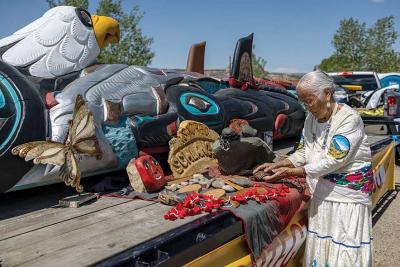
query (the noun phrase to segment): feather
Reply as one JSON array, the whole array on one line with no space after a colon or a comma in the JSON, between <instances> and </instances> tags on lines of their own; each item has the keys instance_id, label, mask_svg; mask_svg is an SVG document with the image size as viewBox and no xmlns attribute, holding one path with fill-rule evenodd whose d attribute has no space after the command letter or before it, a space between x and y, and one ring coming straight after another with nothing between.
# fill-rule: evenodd
<instances>
[{"instance_id":1,"label":"feather","mask_svg":"<svg viewBox=\"0 0 400 267\"><path fill-rule=\"evenodd\" d=\"M90 32L88 31L82 31L80 25L81 23L79 19L78 18L74 18L71 24L71 34L72 38L76 40L79 44L86 44L87 41L89 37Z\"/></svg>"},{"instance_id":2,"label":"feather","mask_svg":"<svg viewBox=\"0 0 400 267\"><path fill-rule=\"evenodd\" d=\"M50 47L55 45L59 43L64 37L67 33L69 29L70 25L69 23L61 21L62 20L54 20L46 22L42 27L41 27L35 31L33 35L36 42L40 45L47 46L45 47Z\"/></svg>"},{"instance_id":3,"label":"feather","mask_svg":"<svg viewBox=\"0 0 400 267\"><path fill-rule=\"evenodd\" d=\"M0 47L15 43L17 43L2 54L2 60L11 65L19 67L24 67L29 66L29 71L31 75L45 78L52 78L83 69L93 63L99 54L100 49L97 43L94 31L92 27L84 25L77 16L74 7L65 6L56 7L45 13L42 17L10 36L0 40Z\"/></svg>"},{"instance_id":4,"label":"feather","mask_svg":"<svg viewBox=\"0 0 400 267\"><path fill-rule=\"evenodd\" d=\"M25 38L10 48L4 53L2 57L5 62L14 66L21 67L27 66L35 62L46 54L51 48L41 45L35 41L33 35L30 35Z\"/></svg>"},{"instance_id":5,"label":"feather","mask_svg":"<svg viewBox=\"0 0 400 267\"><path fill-rule=\"evenodd\" d=\"M54 48L49 52L48 52L44 58L46 58L46 69L41 71L35 74L31 73L36 76L39 75L51 75L55 77L63 75L63 74L72 72L77 69L75 63L68 60L60 53L59 48L61 44Z\"/></svg>"},{"instance_id":6,"label":"feather","mask_svg":"<svg viewBox=\"0 0 400 267\"><path fill-rule=\"evenodd\" d=\"M61 55L66 59L71 62L78 62L79 59L82 55L84 50L84 46L83 46L77 42L74 38L68 35L64 39L61 44L60 49Z\"/></svg>"}]
</instances>

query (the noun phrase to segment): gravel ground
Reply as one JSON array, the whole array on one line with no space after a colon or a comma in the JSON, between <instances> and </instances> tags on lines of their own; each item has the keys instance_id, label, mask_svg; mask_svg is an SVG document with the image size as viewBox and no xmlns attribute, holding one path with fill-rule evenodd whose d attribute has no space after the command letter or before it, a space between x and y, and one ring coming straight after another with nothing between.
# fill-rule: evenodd
<instances>
[{"instance_id":1,"label":"gravel ground","mask_svg":"<svg viewBox=\"0 0 400 267\"><path fill-rule=\"evenodd\" d=\"M388 197L387 208L382 212L378 212L378 216L381 215L373 228L374 244L374 262L376 267L382 266L387 267L391 266L395 267L400 266L400 250L399 246L400 232L400 196L398 192L394 192ZM400 167L396 166L395 176L397 184L400 184Z\"/></svg>"}]
</instances>

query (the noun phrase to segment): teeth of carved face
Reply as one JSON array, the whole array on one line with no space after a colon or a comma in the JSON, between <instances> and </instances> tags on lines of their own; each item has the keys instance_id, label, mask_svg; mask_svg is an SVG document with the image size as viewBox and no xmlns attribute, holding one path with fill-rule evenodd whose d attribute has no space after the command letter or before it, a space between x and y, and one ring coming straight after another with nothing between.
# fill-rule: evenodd
<instances>
[{"instance_id":1,"label":"teeth of carved face","mask_svg":"<svg viewBox=\"0 0 400 267\"><path fill-rule=\"evenodd\" d=\"M162 177L161 173L157 172L159 171L154 171L153 174L154 174L154 178L157 180L160 180Z\"/></svg>"}]
</instances>

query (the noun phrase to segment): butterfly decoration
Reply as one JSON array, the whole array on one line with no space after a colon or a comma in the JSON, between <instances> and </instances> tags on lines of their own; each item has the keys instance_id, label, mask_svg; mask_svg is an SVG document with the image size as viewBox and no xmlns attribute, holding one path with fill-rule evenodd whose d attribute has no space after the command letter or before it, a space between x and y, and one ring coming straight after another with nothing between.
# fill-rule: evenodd
<instances>
[{"instance_id":1,"label":"butterfly decoration","mask_svg":"<svg viewBox=\"0 0 400 267\"><path fill-rule=\"evenodd\" d=\"M12 149L12 154L24 157L26 161L33 160L33 164L50 164L60 166L59 173L60 178L69 186L75 187L77 192L83 192L83 187L80 183L81 173L79 167L79 155L93 156L100 160L102 155L98 143L95 132L95 128L93 115L88 109L82 96L77 95L72 120L69 121L69 128L68 135L64 143L49 141L36 141L23 144L17 146Z\"/></svg>"}]
</instances>

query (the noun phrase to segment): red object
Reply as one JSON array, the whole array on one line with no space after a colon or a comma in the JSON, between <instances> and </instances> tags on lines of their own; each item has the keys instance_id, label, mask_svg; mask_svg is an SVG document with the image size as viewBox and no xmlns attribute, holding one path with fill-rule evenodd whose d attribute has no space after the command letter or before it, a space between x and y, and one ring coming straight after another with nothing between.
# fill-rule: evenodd
<instances>
[{"instance_id":1,"label":"red object","mask_svg":"<svg viewBox=\"0 0 400 267\"><path fill-rule=\"evenodd\" d=\"M259 78L255 78L256 81L261 84L277 89L285 90L287 89L283 86L275 82L268 80Z\"/></svg>"},{"instance_id":2,"label":"red object","mask_svg":"<svg viewBox=\"0 0 400 267\"><path fill-rule=\"evenodd\" d=\"M269 188L264 192L259 192L257 185L242 194L238 193L232 196L227 200L219 199L211 195L207 195L199 194L195 193L186 195L185 199L167 212L164 216L165 219L174 221L178 218L182 219L187 216L191 216L205 212L211 212L215 210L221 209L224 204L228 204L231 200L236 201L242 204L246 204L250 200L256 201L260 203L264 203L268 200L275 200L281 197L285 197L290 191L286 185L278 185L274 188Z\"/></svg>"},{"instance_id":3,"label":"red object","mask_svg":"<svg viewBox=\"0 0 400 267\"><path fill-rule=\"evenodd\" d=\"M272 79L272 83L273 82L282 86L287 89L288 88L294 86L291 83L283 80L277 79Z\"/></svg>"},{"instance_id":4,"label":"red object","mask_svg":"<svg viewBox=\"0 0 400 267\"><path fill-rule=\"evenodd\" d=\"M173 122L167 125L167 131L170 136L176 136L177 132L177 122L175 122L177 121Z\"/></svg>"},{"instance_id":5,"label":"red object","mask_svg":"<svg viewBox=\"0 0 400 267\"><path fill-rule=\"evenodd\" d=\"M344 76L348 76L353 74L353 72L339 72L338 75Z\"/></svg>"},{"instance_id":6,"label":"red object","mask_svg":"<svg viewBox=\"0 0 400 267\"><path fill-rule=\"evenodd\" d=\"M255 83L255 82L253 79L249 81L239 81L232 77L229 77L228 82L230 86L238 88L238 87L245 91L249 89L253 89L257 90L259 89Z\"/></svg>"},{"instance_id":7,"label":"red object","mask_svg":"<svg viewBox=\"0 0 400 267\"><path fill-rule=\"evenodd\" d=\"M388 103L389 105L393 105L396 104L396 98L393 96L389 96L388 99Z\"/></svg>"},{"instance_id":8,"label":"red object","mask_svg":"<svg viewBox=\"0 0 400 267\"><path fill-rule=\"evenodd\" d=\"M159 190L166 184L166 180L162 169L158 162L152 156L148 155L143 155L135 160L135 164L136 168L145 187L148 192L154 192Z\"/></svg>"},{"instance_id":9,"label":"red object","mask_svg":"<svg viewBox=\"0 0 400 267\"><path fill-rule=\"evenodd\" d=\"M397 104L396 97L394 96L389 96L387 97L388 111L388 115L391 116L395 116L397 112Z\"/></svg>"},{"instance_id":10,"label":"red object","mask_svg":"<svg viewBox=\"0 0 400 267\"><path fill-rule=\"evenodd\" d=\"M246 125L249 125L248 121L243 119L232 119L228 127L235 131L236 133L240 135L242 131L242 127Z\"/></svg>"},{"instance_id":11,"label":"red object","mask_svg":"<svg viewBox=\"0 0 400 267\"><path fill-rule=\"evenodd\" d=\"M45 96L45 99L46 107L49 109L59 104L56 100L54 96L54 92L47 92Z\"/></svg>"},{"instance_id":12,"label":"red object","mask_svg":"<svg viewBox=\"0 0 400 267\"><path fill-rule=\"evenodd\" d=\"M288 117L284 114L280 114L276 117L275 121L273 135L274 140L277 140L283 137L283 136L280 130L286 121L287 121Z\"/></svg>"}]
</instances>

